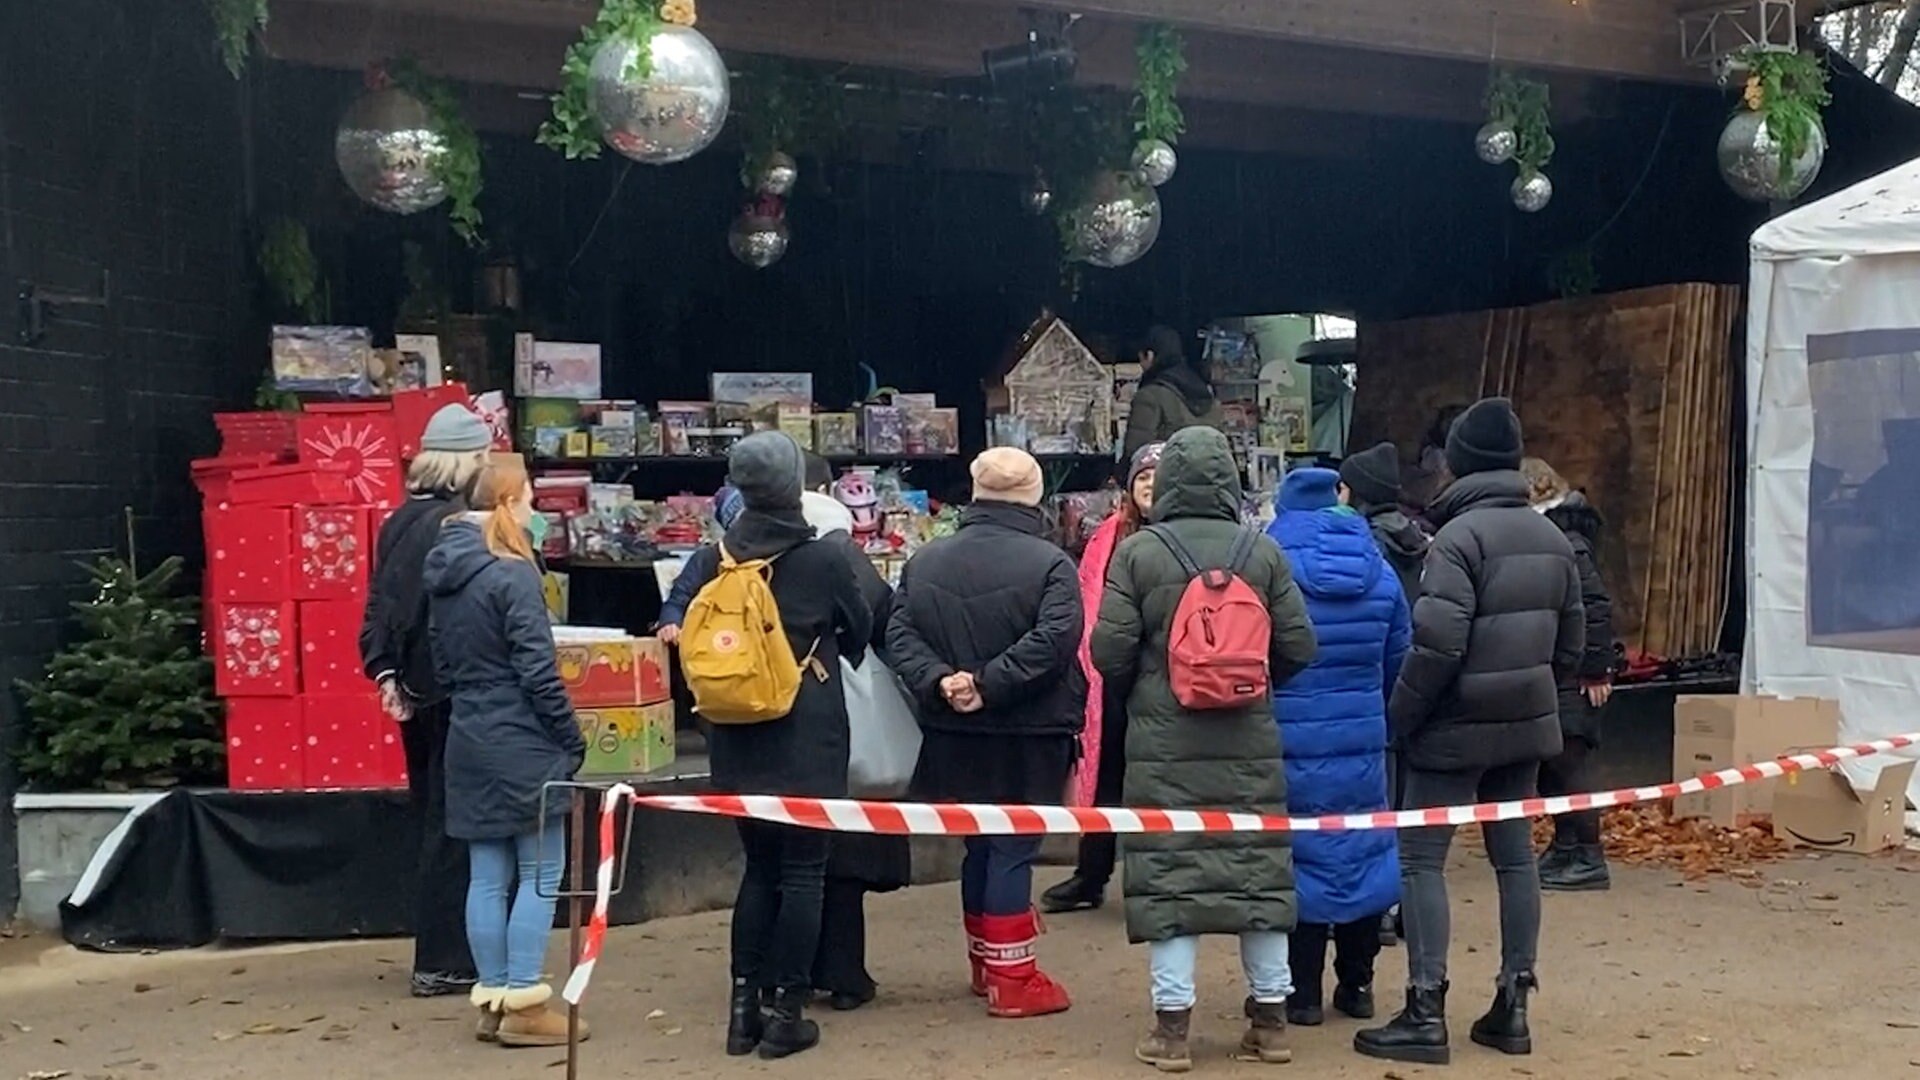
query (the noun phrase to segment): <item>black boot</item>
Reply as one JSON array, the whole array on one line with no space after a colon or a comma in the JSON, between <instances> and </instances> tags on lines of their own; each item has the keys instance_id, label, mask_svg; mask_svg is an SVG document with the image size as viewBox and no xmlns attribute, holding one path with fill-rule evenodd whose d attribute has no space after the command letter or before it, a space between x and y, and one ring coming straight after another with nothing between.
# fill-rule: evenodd
<instances>
[{"instance_id":1,"label":"black boot","mask_svg":"<svg viewBox=\"0 0 1920 1080\"><path fill-rule=\"evenodd\" d=\"M1528 996L1538 986L1535 976L1530 972L1502 978L1491 1009L1471 1026L1472 1042L1512 1055L1529 1055L1532 1049L1528 1017Z\"/></svg>"},{"instance_id":2,"label":"black boot","mask_svg":"<svg viewBox=\"0 0 1920 1080\"><path fill-rule=\"evenodd\" d=\"M740 979L734 982L731 993L726 1052L729 1056L742 1056L752 1053L760 1044L764 1030L764 1019L761 1009L761 991L746 980Z\"/></svg>"},{"instance_id":3,"label":"black boot","mask_svg":"<svg viewBox=\"0 0 1920 1080\"><path fill-rule=\"evenodd\" d=\"M1287 998L1285 1011L1286 1019L1289 1024L1300 1027L1316 1027L1324 1024L1324 1009L1318 992L1307 993L1297 990Z\"/></svg>"},{"instance_id":4,"label":"black boot","mask_svg":"<svg viewBox=\"0 0 1920 1080\"><path fill-rule=\"evenodd\" d=\"M1337 984L1332 997L1332 1005L1335 1010L1351 1018L1365 1020L1374 1018L1376 1009L1371 987L1342 984Z\"/></svg>"},{"instance_id":5,"label":"black boot","mask_svg":"<svg viewBox=\"0 0 1920 1080\"><path fill-rule=\"evenodd\" d=\"M1538 870L1543 881L1551 874L1555 873L1567 863L1572 857L1576 842L1561 835L1556 835L1549 847L1538 856Z\"/></svg>"},{"instance_id":6,"label":"black boot","mask_svg":"<svg viewBox=\"0 0 1920 1080\"><path fill-rule=\"evenodd\" d=\"M819 1043L820 1033L817 1023L804 1018L804 1007L808 994L805 989L782 989L776 992L774 1003L767 1016L763 1035L759 1045L759 1056L766 1060L780 1059L809 1050Z\"/></svg>"},{"instance_id":7,"label":"black boot","mask_svg":"<svg viewBox=\"0 0 1920 1080\"><path fill-rule=\"evenodd\" d=\"M1043 892L1041 898L1043 911L1048 914L1062 914L1084 909L1098 909L1104 905L1105 884L1096 885L1076 873L1065 881Z\"/></svg>"},{"instance_id":8,"label":"black boot","mask_svg":"<svg viewBox=\"0 0 1920 1080\"><path fill-rule=\"evenodd\" d=\"M1413 987L1407 988L1405 1009L1385 1026L1359 1031L1354 1037L1354 1049L1361 1055L1381 1059L1423 1064L1444 1065L1450 1062L1449 1038L1445 1018L1445 1000L1448 988L1445 984L1438 988L1425 990Z\"/></svg>"},{"instance_id":9,"label":"black boot","mask_svg":"<svg viewBox=\"0 0 1920 1080\"><path fill-rule=\"evenodd\" d=\"M1571 849L1567 859L1550 870L1543 869L1540 878L1541 888L1546 891L1605 891L1610 889L1610 874L1603 847L1597 844L1581 844Z\"/></svg>"}]
</instances>

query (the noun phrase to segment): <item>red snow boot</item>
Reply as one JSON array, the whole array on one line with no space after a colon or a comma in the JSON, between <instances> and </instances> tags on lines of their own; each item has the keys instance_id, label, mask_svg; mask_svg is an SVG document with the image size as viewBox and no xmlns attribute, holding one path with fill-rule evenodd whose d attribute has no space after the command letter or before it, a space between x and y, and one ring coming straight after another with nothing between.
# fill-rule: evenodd
<instances>
[{"instance_id":1,"label":"red snow boot","mask_svg":"<svg viewBox=\"0 0 1920 1080\"><path fill-rule=\"evenodd\" d=\"M998 1018L1028 1018L1063 1012L1070 1008L1070 1000L1064 987L1039 971L1034 955L1039 928L1035 914L1030 911L1014 916L981 916L981 924L989 1015Z\"/></svg>"},{"instance_id":2,"label":"red snow boot","mask_svg":"<svg viewBox=\"0 0 1920 1080\"><path fill-rule=\"evenodd\" d=\"M970 971L970 991L976 997L987 997L988 991L985 970L985 946L982 936L982 916L973 914L964 914L964 924L967 941Z\"/></svg>"}]
</instances>

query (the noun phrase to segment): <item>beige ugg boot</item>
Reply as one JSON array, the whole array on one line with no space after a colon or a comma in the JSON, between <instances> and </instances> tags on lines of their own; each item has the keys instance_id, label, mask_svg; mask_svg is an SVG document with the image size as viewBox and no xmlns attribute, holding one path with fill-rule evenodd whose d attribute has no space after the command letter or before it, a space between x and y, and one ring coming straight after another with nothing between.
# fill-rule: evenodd
<instances>
[{"instance_id":1,"label":"beige ugg boot","mask_svg":"<svg viewBox=\"0 0 1920 1080\"><path fill-rule=\"evenodd\" d=\"M501 1000L507 992L504 987L492 987L476 984L470 990L470 1001L477 1011L476 1039L483 1042L496 1042L499 1028L501 1024Z\"/></svg>"},{"instance_id":2,"label":"beige ugg boot","mask_svg":"<svg viewBox=\"0 0 1920 1080\"><path fill-rule=\"evenodd\" d=\"M545 1047L565 1045L568 1037L568 1016L547 1007L553 995L550 985L541 984L532 987L511 989L505 992L500 1005L504 1014L497 1033L498 1042L504 1047ZM589 1027L583 1018L579 1024L579 1039L584 1042L589 1036Z\"/></svg>"}]
</instances>

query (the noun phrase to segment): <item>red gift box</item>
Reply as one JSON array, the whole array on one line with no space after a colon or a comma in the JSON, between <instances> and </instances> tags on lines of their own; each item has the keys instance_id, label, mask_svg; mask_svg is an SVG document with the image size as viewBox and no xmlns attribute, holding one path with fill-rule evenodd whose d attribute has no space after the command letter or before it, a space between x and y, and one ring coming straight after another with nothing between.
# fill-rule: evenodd
<instances>
[{"instance_id":1,"label":"red gift box","mask_svg":"<svg viewBox=\"0 0 1920 1080\"><path fill-rule=\"evenodd\" d=\"M292 460L296 455L296 413L277 411L256 411L237 413L216 413L213 418L222 438L222 455L264 455L271 461Z\"/></svg>"},{"instance_id":2,"label":"red gift box","mask_svg":"<svg viewBox=\"0 0 1920 1080\"><path fill-rule=\"evenodd\" d=\"M392 407L399 456L407 462L419 453L420 441L431 418L446 405L453 404L471 409L470 398L465 384L454 382L422 389L400 391L393 396Z\"/></svg>"},{"instance_id":3,"label":"red gift box","mask_svg":"<svg viewBox=\"0 0 1920 1080\"><path fill-rule=\"evenodd\" d=\"M299 698L288 697L235 698L226 704L228 786L236 790L298 790L304 786L302 769L305 747L302 704Z\"/></svg>"},{"instance_id":4,"label":"red gift box","mask_svg":"<svg viewBox=\"0 0 1920 1080\"><path fill-rule=\"evenodd\" d=\"M207 509L203 516L207 557L207 599L216 602L276 602L291 598L292 587L289 573L291 534L289 510L257 505L220 505Z\"/></svg>"},{"instance_id":5,"label":"red gift box","mask_svg":"<svg viewBox=\"0 0 1920 1080\"><path fill-rule=\"evenodd\" d=\"M209 638L214 654L216 691L223 697L291 697L299 692L299 681L294 603L215 603L214 633Z\"/></svg>"},{"instance_id":6,"label":"red gift box","mask_svg":"<svg viewBox=\"0 0 1920 1080\"><path fill-rule=\"evenodd\" d=\"M307 789L400 787L407 783L404 751L398 725L382 709L376 694L311 695L303 699L304 711L303 779Z\"/></svg>"},{"instance_id":7,"label":"red gift box","mask_svg":"<svg viewBox=\"0 0 1920 1080\"><path fill-rule=\"evenodd\" d=\"M304 463L328 463L344 467L354 503L377 505L396 505L403 497L403 479L393 411L384 404L313 405L298 419L300 460Z\"/></svg>"},{"instance_id":8,"label":"red gift box","mask_svg":"<svg viewBox=\"0 0 1920 1080\"><path fill-rule=\"evenodd\" d=\"M267 455L254 454L197 459L190 463L190 474L206 505L211 506L227 501L231 476L238 471L257 469L275 464L276 459Z\"/></svg>"},{"instance_id":9,"label":"red gift box","mask_svg":"<svg viewBox=\"0 0 1920 1080\"><path fill-rule=\"evenodd\" d=\"M289 507L297 504L318 505L345 504L354 502L353 489L349 482L352 474L346 465L327 463L288 464L233 472L226 482L226 502L237 505L262 505Z\"/></svg>"},{"instance_id":10,"label":"red gift box","mask_svg":"<svg viewBox=\"0 0 1920 1080\"><path fill-rule=\"evenodd\" d=\"M364 603L357 601L310 601L299 604L299 630L301 681L304 693L335 695L374 693L374 685L365 677L358 646L358 634L362 623Z\"/></svg>"},{"instance_id":11,"label":"red gift box","mask_svg":"<svg viewBox=\"0 0 1920 1080\"><path fill-rule=\"evenodd\" d=\"M292 513L292 526L290 562L294 598L302 600L356 599L365 596L370 560L366 509L358 507L296 507Z\"/></svg>"}]
</instances>

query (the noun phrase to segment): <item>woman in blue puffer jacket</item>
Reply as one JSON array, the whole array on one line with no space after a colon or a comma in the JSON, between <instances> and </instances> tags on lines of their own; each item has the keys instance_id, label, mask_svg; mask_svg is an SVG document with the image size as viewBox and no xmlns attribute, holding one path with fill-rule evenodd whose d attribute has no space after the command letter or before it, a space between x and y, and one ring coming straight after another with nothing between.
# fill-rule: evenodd
<instances>
[{"instance_id":1,"label":"woman in blue puffer jacket","mask_svg":"<svg viewBox=\"0 0 1920 1080\"><path fill-rule=\"evenodd\" d=\"M1290 813L1297 816L1381 811L1388 807L1386 700L1410 643L1410 610L1398 578L1382 557L1365 518L1346 506L1337 472L1312 467L1288 474L1276 498L1277 517L1268 530L1289 559L1321 647L1313 663L1275 693L1275 715L1281 727ZM1293 848L1300 922L1290 941L1295 989L1288 1002L1289 1022L1310 1027L1323 1022L1322 983L1329 937L1335 945L1333 1008L1356 1019L1373 1017L1372 981L1382 915L1399 900L1400 876L1396 837L1390 830L1295 834Z\"/></svg>"}]
</instances>

